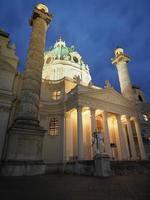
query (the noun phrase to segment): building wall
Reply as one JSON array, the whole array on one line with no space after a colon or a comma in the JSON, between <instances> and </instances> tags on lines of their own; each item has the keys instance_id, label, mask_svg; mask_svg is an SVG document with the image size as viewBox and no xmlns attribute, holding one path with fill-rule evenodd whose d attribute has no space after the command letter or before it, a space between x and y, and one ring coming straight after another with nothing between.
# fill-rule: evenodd
<instances>
[{"instance_id":1,"label":"building wall","mask_svg":"<svg viewBox=\"0 0 150 200\"><path fill-rule=\"evenodd\" d=\"M3 155L2 155L4 151L4 147L6 143L6 135L9 123L11 110L12 110L12 103L15 98L14 93L14 84L17 71L16 70L18 62L18 58L15 53L15 45L11 44L10 37L9 39L9 34L1 30L0 31L0 159L2 159Z\"/></svg>"},{"instance_id":2,"label":"building wall","mask_svg":"<svg viewBox=\"0 0 150 200\"><path fill-rule=\"evenodd\" d=\"M61 145L61 135L63 134L61 128L61 126L59 126L59 131L58 135L54 136L51 136L49 133L49 128L50 118L53 117L57 117L59 120L59 124L61 124L61 118L60 116L50 115L40 114L40 124L46 131L44 138L43 145L43 159L45 163L59 163L61 160L61 154L62 150Z\"/></svg>"}]
</instances>

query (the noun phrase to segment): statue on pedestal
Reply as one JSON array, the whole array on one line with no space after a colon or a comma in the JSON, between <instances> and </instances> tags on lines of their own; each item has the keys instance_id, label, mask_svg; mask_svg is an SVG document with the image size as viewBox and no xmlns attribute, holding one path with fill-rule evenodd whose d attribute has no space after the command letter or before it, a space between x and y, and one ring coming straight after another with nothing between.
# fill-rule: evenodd
<instances>
[{"instance_id":1,"label":"statue on pedestal","mask_svg":"<svg viewBox=\"0 0 150 200\"><path fill-rule=\"evenodd\" d=\"M104 141L103 134L97 129L96 128L92 135L92 140L93 152L94 168L94 175L97 176L101 176L106 177L111 175L110 160L109 156L105 153L104 144L104 143L103 139Z\"/></svg>"},{"instance_id":2,"label":"statue on pedestal","mask_svg":"<svg viewBox=\"0 0 150 200\"><path fill-rule=\"evenodd\" d=\"M98 154L103 154L104 152L104 145L102 132L101 134L98 130L99 129L95 129L95 130L92 135L92 144L93 148L94 156Z\"/></svg>"}]
</instances>

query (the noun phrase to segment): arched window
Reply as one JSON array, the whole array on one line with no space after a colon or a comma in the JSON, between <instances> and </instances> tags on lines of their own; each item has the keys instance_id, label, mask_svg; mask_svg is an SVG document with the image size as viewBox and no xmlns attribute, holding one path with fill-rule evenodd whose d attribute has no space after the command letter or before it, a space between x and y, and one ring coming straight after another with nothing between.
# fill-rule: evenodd
<instances>
[{"instance_id":1,"label":"arched window","mask_svg":"<svg viewBox=\"0 0 150 200\"><path fill-rule=\"evenodd\" d=\"M143 99L141 95L138 95L138 97L139 101L143 102Z\"/></svg>"},{"instance_id":2,"label":"arched window","mask_svg":"<svg viewBox=\"0 0 150 200\"><path fill-rule=\"evenodd\" d=\"M78 58L74 56L73 58L74 62L78 63Z\"/></svg>"},{"instance_id":3,"label":"arched window","mask_svg":"<svg viewBox=\"0 0 150 200\"><path fill-rule=\"evenodd\" d=\"M52 58L50 57L48 57L46 61L46 64L49 64L51 62Z\"/></svg>"},{"instance_id":4,"label":"arched window","mask_svg":"<svg viewBox=\"0 0 150 200\"><path fill-rule=\"evenodd\" d=\"M59 120L55 117L54 117L50 119L49 128L49 135L51 136L55 136L59 135Z\"/></svg>"}]
</instances>

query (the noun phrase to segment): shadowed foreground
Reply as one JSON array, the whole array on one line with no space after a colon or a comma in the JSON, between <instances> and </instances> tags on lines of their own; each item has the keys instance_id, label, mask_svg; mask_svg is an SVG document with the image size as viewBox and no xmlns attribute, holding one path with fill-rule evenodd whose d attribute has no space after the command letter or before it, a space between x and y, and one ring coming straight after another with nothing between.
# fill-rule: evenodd
<instances>
[{"instance_id":1,"label":"shadowed foreground","mask_svg":"<svg viewBox=\"0 0 150 200\"><path fill-rule=\"evenodd\" d=\"M41 200L84 200L84 199L89 200L101 200L99 199L105 200L105 199L109 200L113 199L114 200L150 200L150 174L138 174L123 176L118 176L107 178L102 178L79 176L69 175L50 174L46 175L37 176L29 177L0 177L0 200L15 199L28 200L32 199Z\"/></svg>"}]
</instances>

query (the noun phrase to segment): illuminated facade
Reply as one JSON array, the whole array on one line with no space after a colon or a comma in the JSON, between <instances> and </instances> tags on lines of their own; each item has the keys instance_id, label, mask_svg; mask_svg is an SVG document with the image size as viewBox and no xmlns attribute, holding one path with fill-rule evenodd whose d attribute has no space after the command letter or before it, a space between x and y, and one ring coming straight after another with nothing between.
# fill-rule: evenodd
<instances>
[{"instance_id":1,"label":"illuminated facade","mask_svg":"<svg viewBox=\"0 0 150 200\"><path fill-rule=\"evenodd\" d=\"M71 161L75 159L84 160L89 160L93 158L92 141L92 133L96 128L103 133L105 146L105 151L112 159L119 160L129 160L146 159L145 152L141 135L141 130L137 113L135 101L132 100L138 97L133 90L127 68L128 57L122 52L118 54L115 51L115 57L111 62L120 65L121 70L118 73L122 91L122 95L117 92L110 84L107 80L106 85L102 88L92 85L90 77L89 70L85 72L88 74L87 79L82 79L81 73L82 74L86 68L83 68L83 72L75 71L73 75L71 70L74 70L74 62L76 65L76 58L74 61L67 50L66 56L62 56L63 54L61 50L56 49L57 47L65 44L65 48L67 48L65 42L60 39L50 50L45 53L45 63L43 69L43 79L41 93L40 118L41 126L48 130L44 140L44 152L43 150L44 159L47 163L51 162L56 163L62 161ZM70 61L70 66L64 65L66 58L68 63ZM61 72L61 68L67 71L66 74ZM146 117L147 123L149 127L149 121ZM49 156L52 151L53 156ZM125 71L121 67L125 67ZM76 53L77 57L80 54ZM58 73L55 76L54 73ZM51 129L55 129L52 132Z\"/></svg>"},{"instance_id":2,"label":"illuminated facade","mask_svg":"<svg viewBox=\"0 0 150 200\"><path fill-rule=\"evenodd\" d=\"M42 49L44 45L46 26L51 19L48 13L47 7L43 9L42 5L35 8L32 17L31 26L35 26L30 43L30 49L27 60L27 69L24 74L17 73L18 58L15 53L15 46L11 44L8 34L0 29L0 39L1 43L0 54L0 135L0 154L1 160L10 161L18 161L25 160L34 161L42 159L46 165L52 164L63 163L75 160L93 160L92 138L92 134L96 128L103 134L105 149L105 153L107 153L112 160L143 160L148 158L148 152L150 136L150 106L146 101L142 91L137 87L133 87L129 76L127 63L131 60L127 55L125 55L123 49L117 48L112 62L117 68L121 90L121 93L117 92L110 84L107 80L104 87L99 87L92 84L89 68L80 55L75 49L75 46L67 47L65 41L60 38L55 44L54 47L45 52L43 61L39 47ZM11 135L8 140L7 131L20 127L20 123L24 129L22 132L27 135L24 139L17 131L18 136ZM146 146L147 153L145 153L142 137L147 141ZM35 30L39 31L39 27L45 28L40 36ZM34 37L39 37L41 44L35 43ZM39 61L32 59L38 55ZM41 18L40 20L36 18L38 14ZM39 69L33 67L36 63ZM32 47L37 45L36 51ZM30 129L27 134L25 130ZM32 23L35 19L36 23ZM45 128L42 131L41 127Z\"/></svg>"}]
</instances>

